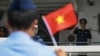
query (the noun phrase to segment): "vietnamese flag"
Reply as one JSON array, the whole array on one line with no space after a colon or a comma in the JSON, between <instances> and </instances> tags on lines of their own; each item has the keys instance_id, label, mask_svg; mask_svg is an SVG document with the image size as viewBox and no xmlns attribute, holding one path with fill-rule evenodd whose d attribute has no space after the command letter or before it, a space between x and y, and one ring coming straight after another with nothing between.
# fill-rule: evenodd
<instances>
[{"instance_id":1,"label":"vietnamese flag","mask_svg":"<svg viewBox=\"0 0 100 56\"><path fill-rule=\"evenodd\" d=\"M54 35L56 33L67 28L69 28L76 25L77 23L77 19L75 11L73 6L72 3L70 3L65 6L59 9L48 14L44 16L43 15L43 20L45 23L50 32Z\"/></svg>"}]
</instances>

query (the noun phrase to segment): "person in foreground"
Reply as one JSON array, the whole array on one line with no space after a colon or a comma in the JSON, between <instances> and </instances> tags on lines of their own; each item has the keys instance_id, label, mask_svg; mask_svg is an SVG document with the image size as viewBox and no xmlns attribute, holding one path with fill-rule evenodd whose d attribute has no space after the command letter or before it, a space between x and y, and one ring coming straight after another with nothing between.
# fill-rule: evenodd
<instances>
[{"instance_id":1,"label":"person in foreground","mask_svg":"<svg viewBox=\"0 0 100 56\"><path fill-rule=\"evenodd\" d=\"M32 2L32 0L12 0L12 2L7 12L7 18L8 16L7 22L7 26L10 33L10 35L9 35L7 40L0 44L0 56L66 56L66 53L62 50L61 49L53 50L42 44L31 39L34 35L35 37L36 27L34 26L38 25L38 15Z\"/></svg>"}]
</instances>

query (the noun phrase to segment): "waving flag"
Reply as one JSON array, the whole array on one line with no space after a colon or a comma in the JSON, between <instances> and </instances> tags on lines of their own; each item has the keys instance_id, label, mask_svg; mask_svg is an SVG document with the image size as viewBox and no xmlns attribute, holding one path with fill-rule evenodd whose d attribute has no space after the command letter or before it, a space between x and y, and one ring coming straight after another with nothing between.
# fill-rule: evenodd
<instances>
[{"instance_id":1,"label":"waving flag","mask_svg":"<svg viewBox=\"0 0 100 56\"><path fill-rule=\"evenodd\" d=\"M49 27L50 32L54 35L56 33L60 31L71 27L77 24L77 19L76 14L74 10L74 8L72 4L73 3L70 3L65 6L59 9L44 16L43 15L43 20L45 23L47 27L48 29Z\"/></svg>"}]
</instances>

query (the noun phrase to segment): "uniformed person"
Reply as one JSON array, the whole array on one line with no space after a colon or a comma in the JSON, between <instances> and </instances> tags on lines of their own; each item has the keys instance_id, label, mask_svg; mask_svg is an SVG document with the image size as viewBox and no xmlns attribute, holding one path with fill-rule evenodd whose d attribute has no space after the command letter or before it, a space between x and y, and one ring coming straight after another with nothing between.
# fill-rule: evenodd
<instances>
[{"instance_id":1,"label":"uniformed person","mask_svg":"<svg viewBox=\"0 0 100 56\"><path fill-rule=\"evenodd\" d=\"M32 37L36 35L35 34L37 28L34 26L38 25L38 16L34 6L32 2L32 0L12 0L12 2L7 12L7 18L8 16L7 22L7 26L10 33L10 34L7 40L0 44L0 56L66 56L66 53L60 49L61 50L52 50L46 46L41 44L40 43L35 41L36 40L32 40Z\"/></svg>"},{"instance_id":2,"label":"uniformed person","mask_svg":"<svg viewBox=\"0 0 100 56\"><path fill-rule=\"evenodd\" d=\"M42 44L45 44L44 40L41 38L42 37L37 34L38 32L38 26L34 26L37 28L34 38L33 36L32 39Z\"/></svg>"},{"instance_id":3,"label":"uniformed person","mask_svg":"<svg viewBox=\"0 0 100 56\"><path fill-rule=\"evenodd\" d=\"M85 18L81 18L83 19L80 19L79 24L80 22L81 29L79 29L76 27L72 29L71 34L76 34L77 37L76 40L77 38L76 43L77 41L76 45L90 45L91 44L91 40L92 38L91 33L89 29L86 29L87 20ZM86 56L85 54L84 56ZM81 56L81 55L80 54L80 56Z\"/></svg>"},{"instance_id":4,"label":"uniformed person","mask_svg":"<svg viewBox=\"0 0 100 56\"><path fill-rule=\"evenodd\" d=\"M2 27L0 27L0 37L4 37L5 33L4 35L4 28Z\"/></svg>"},{"instance_id":5,"label":"uniformed person","mask_svg":"<svg viewBox=\"0 0 100 56\"><path fill-rule=\"evenodd\" d=\"M7 37L8 36L8 32L6 28L4 27L0 27L0 37Z\"/></svg>"},{"instance_id":6,"label":"uniformed person","mask_svg":"<svg viewBox=\"0 0 100 56\"><path fill-rule=\"evenodd\" d=\"M42 36L36 35L37 36L33 37L33 41L34 40L42 44L45 44L44 40L40 37Z\"/></svg>"}]
</instances>

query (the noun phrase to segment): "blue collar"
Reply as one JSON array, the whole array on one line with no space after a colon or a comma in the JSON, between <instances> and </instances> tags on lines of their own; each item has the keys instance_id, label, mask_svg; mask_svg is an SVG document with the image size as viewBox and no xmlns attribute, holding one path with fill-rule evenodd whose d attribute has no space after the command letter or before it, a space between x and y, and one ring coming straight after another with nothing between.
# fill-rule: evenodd
<instances>
[{"instance_id":1,"label":"blue collar","mask_svg":"<svg viewBox=\"0 0 100 56\"><path fill-rule=\"evenodd\" d=\"M9 36L8 38L13 39L31 39L31 37L26 33L22 31L14 31L16 32L12 32Z\"/></svg>"}]
</instances>

